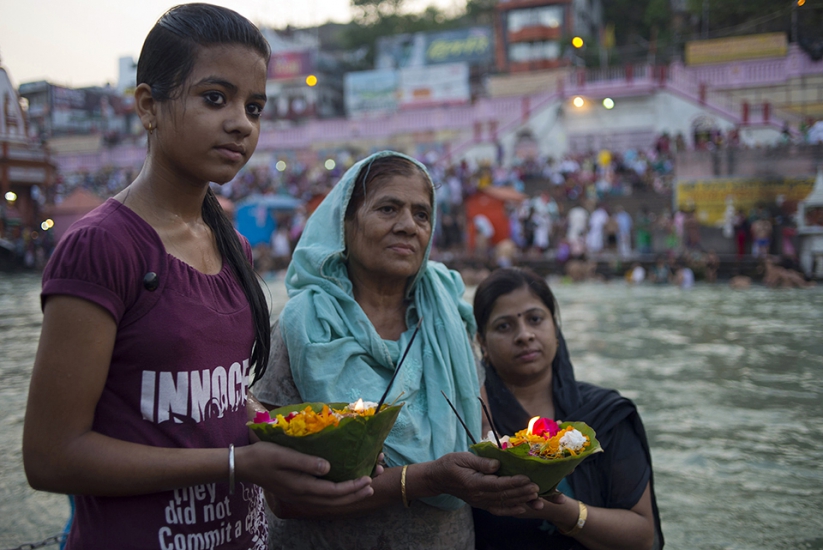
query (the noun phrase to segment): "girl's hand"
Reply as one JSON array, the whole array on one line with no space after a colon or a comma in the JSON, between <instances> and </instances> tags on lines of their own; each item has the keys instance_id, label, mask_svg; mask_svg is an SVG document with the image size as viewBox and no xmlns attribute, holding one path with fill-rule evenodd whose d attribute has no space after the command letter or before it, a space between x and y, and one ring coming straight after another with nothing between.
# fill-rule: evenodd
<instances>
[{"instance_id":1,"label":"girl's hand","mask_svg":"<svg viewBox=\"0 0 823 550\"><path fill-rule=\"evenodd\" d=\"M259 442L248 446L236 449L236 471L238 480L252 482L262 487L279 501L301 505L346 506L372 496L371 478L367 476L354 480L337 483L317 478L329 472L330 466L327 460L306 455L290 449L266 442Z\"/></svg>"},{"instance_id":2,"label":"girl's hand","mask_svg":"<svg viewBox=\"0 0 823 550\"><path fill-rule=\"evenodd\" d=\"M529 503L538 500L538 486L522 475L512 476L498 476L493 474L499 467L499 461L480 457L468 452L450 453L431 463L429 474L430 486L435 494L448 493L461 499L474 507L485 509L496 515L520 515L530 508Z\"/></svg>"}]
</instances>

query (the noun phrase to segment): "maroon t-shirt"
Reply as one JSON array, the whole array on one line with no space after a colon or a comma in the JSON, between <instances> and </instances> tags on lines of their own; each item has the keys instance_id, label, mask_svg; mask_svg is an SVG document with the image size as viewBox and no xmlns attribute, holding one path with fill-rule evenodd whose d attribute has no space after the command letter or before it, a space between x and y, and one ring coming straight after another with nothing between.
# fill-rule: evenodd
<instances>
[{"instance_id":1,"label":"maroon t-shirt","mask_svg":"<svg viewBox=\"0 0 823 550\"><path fill-rule=\"evenodd\" d=\"M142 218L112 198L72 226L58 245L44 272L42 300L54 294L71 295L93 302L108 310L119 325L107 380L95 412L93 430L114 438L152 446L183 448L224 448L249 445L246 405L249 363L254 331L250 306L226 259L217 275L206 275L166 253L158 234ZM203 549L266 548L267 529L262 493L255 485L238 483L234 495L230 495L227 481L132 497L76 496L76 515L68 538L68 549ZM251 250L243 240L248 256Z\"/></svg>"}]
</instances>

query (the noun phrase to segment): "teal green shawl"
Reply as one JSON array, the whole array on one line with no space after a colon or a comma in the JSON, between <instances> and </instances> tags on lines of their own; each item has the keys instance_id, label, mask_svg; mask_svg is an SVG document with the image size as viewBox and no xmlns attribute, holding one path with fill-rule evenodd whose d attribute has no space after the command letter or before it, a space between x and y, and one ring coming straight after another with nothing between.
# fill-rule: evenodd
<instances>
[{"instance_id":1,"label":"teal green shawl","mask_svg":"<svg viewBox=\"0 0 823 550\"><path fill-rule=\"evenodd\" d=\"M286 285L290 298L280 316L280 327L289 355L293 377L302 399L308 402L352 402L359 398L377 402L382 395L421 315L423 322L387 398L389 403L399 395L405 404L384 446L386 462L394 466L430 461L450 452L467 450L470 441L440 392L445 391L477 439L481 429L478 378L470 340L477 330L470 305L463 300L464 285L458 273L428 259L431 247L430 239L421 268L406 291L410 303L406 313L407 330L396 343L383 340L355 299L345 263L344 217L357 175L376 158L393 155L411 160L427 173L422 164L399 153L383 151L358 162L348 170L307 221L286 274ZM426 502L444 509L455 509L463 502L446 494ZM433 235L435 224L436 204L432 214Z\"/></svg>"}]
</instances>

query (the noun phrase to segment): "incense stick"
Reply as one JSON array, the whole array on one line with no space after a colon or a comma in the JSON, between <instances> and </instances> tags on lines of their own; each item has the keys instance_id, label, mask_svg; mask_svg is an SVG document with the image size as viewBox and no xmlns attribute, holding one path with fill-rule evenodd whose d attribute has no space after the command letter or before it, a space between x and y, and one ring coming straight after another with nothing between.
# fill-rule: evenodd
<instances>
[{"instance_id":1,"label":"incense stick","mask_svg":"<svg viewBox=\"0 0 823 550\"><path fill-rule=\"evenodd\" d=\"M495 426L491 416L484 401L479 395L478 398L481 402L484 413L487 419L488 420L498 446L498 448L503 449Z\"/></svg>"},{"instance_id":2,"label":"incense stick","mask_svg":"<svg viewBox=\"0 0 823 550\"><path fill-rule=\"evenodd\" d=\"M476 439L474 438L458 412L452 403L443 391L441 389L441 393L447 401L449 405L457 417L459 421L465 430L469 438L473 444L477 443Z\"/></svg>"},{"instance_id":3,"label":"incense stick","mask_svg":"<svg viewBox=\"0 0 823 550\"><path fill-rule=\"evenodd\" d=\"M375 414L380 412L380 408L384 402L403 363L420 328L423 319L422 315L418 321L417 325L396 368L383 395L379 401L375 410Z\"/></svg>"}]
</instances>

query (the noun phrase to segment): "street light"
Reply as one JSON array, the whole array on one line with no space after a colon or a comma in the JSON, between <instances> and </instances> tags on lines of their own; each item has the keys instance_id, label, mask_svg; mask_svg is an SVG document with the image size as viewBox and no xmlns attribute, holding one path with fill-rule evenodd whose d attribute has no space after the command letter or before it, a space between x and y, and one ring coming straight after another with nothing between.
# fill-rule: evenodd
<instances>
[{"instance_id":1,"label":"street light","mask_svg":"<svg viewBox=\"0 0 823 550\"><path fill-rule=\"evenodd\" d=\"M603 99L602 103L605 108L609 110L613 109L615 105L615 103L613 99L607 97L607 98Z\"/></svg>"},{"instance_id":2,"label":"street light","mask_svg":"<svg viewBox=\"0 0 823 550\"><path fill-rule=\"evenodd\" d=\"M307 85L310 87L313 87L317 85L318 81L317 77L314 75L308 75L305 80Z\"/></svg>"},{"instance_id":3,"label":"street light","mask_svg":"<svg viewBox=\"0 0 823 550\"><path fill-rule=\"evenodd\" d=\"M5 199L9 202L13 202L17 200L17 194L11 191L8 191L5 195Z\"/></svg>"},{"instance_id":4,"label":"street light","mask_svg":"<svg viewBox=\"0 0 823 550\"><path fill-rule=\"evenodd\" d=\"M584 99L580 96L576 96L573 100L573 105L578 108L582 108L585 103Z\"/></svg>"},{"instance_id":5,"label":"street light","mask_svg":"<svg viewBox=\"0 0 823 550\"><path fill-rule=\"evenodd\" d=\"M572 44L575 48L579 49L583 47L584 46L584 42L582 38L578 36L575 36L572 40Z\"/></svg>"}]
</instances>

